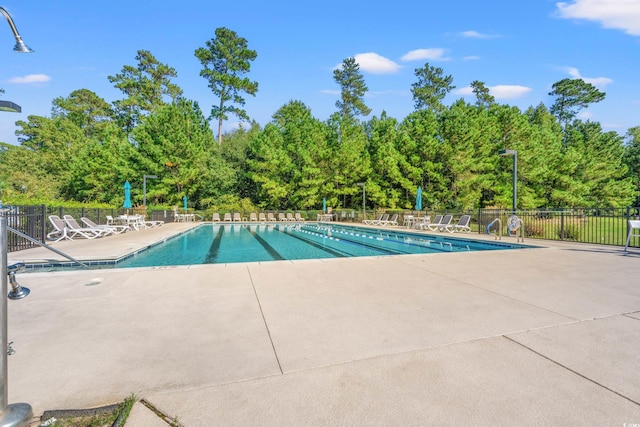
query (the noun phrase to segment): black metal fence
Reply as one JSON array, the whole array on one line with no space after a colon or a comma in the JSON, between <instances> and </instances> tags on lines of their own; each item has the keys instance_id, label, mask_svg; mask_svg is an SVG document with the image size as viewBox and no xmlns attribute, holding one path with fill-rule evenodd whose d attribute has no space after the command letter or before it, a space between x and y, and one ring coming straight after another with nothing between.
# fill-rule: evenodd
<instances>
[{"instance_id":1,"label":"black metal fence","mask_svg":"<svg viewBox=\"0 0 640 427\"><path fill-rule=\"evenodd\" d=\"M585 208L538 210L517 210L516 215L523 220L525 237L538 239L553 240L609 245L625 245L629 230L628 219L639 219L640 207L627 207L625 208ZM512 214L512 210L500 210L480 209L477 216L479 232L485 232L487 226L498 217L500 219L504 230L508 219ZM633 238L630 246L638 247L640 242Z\"/></svg>"},{"instance_id":2,"label":"black metal fence","mask_svg":"<svg viewBox=\"0 0 640 427\"><path fill-rule=\"evenodd\" d=\"M44 205L36 206L3 206L1 209L2 215L7 218L7 226L10 227L30 236L39 241L44 242L46 238L47 231L46 216L46 209ZM37 245L13 233L7 233L8 251L16 251L30 248Z\"/></svg>"},{"instance_id":3,"label":"black metal fence","mask_svg":"<svg viewBox=\"0 0 640 427\"><path fill-rule=\"evenodd\" d=\"M519 210L515 213L524 222L524 234L527 238L578 242L597 244L624 246L629 232L628 219L640 219L640 207L627 207L625 208L586 208ZM107 215L115 217L124 213L124 209L105 209L58 207L48 207L44 205L35 206L2 206L2 214L6 216L8 226L16 229L42 242L46 242L46 235L54 230L48 219L48 215L70 215L79 220L84 216L100 224L105 224ZM486 233L487 226L493 222L491 230L506 235L508 219L512 214L511 209L480 209L476 211L459 212L453 211L387 211L400 214L398 221L401 225L405 215L423 216L430 215L432 219L438 214L452 214L455 221L462 214L472 215L471 228L479 233ZM344 209L336 209L334 220L345 222L361 222L363 211ZM35 244L12 233L8 233L9 252L35 247ZM151 211L151 219L169 222L174 222L174 212L170 210ZM318 211L300 211L306 220L315 220ZM640 238L634 236L630 242L630 247L640 247ZM496 219L500 219L502 229L498 231ZM201 214L203 220L211 220L211 216ZM370 211L365 214L373 216L376 212ZM242 217L249 217L245 212Z\"/></svg>"}]
</instances>

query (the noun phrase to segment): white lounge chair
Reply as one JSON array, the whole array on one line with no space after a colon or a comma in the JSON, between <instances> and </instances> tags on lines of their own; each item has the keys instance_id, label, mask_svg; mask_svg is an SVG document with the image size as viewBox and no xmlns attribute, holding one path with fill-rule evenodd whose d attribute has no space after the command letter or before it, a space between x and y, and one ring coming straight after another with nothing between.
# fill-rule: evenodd
<instances>
[{"instance_id":1,"label":"white lounge chair","mask_svg":"<svg viewBox=\"0 0 640 427\"><path fill-rule=\"evenodd\" d=\"M371 222L371 225L376 225L380 226L381 225L385 222L389 220L389 214L383 214L382 218L378 220L375 220Z\"/></svg>"},{"instance_id":2,"label":"white lounge chair","mask_svg":"<svg viewBox=\"0 0 640 427\"><path fill-rule=\"evenodd\" d=\"M212 220L214 222L220 222L221 220L220 216L218 212L214 212L216 213L213 213Z\"/></svg>"},{"instance_id":3,"label":"white lounge chair","mask_svg":"<svg viewBox=\"0 0 640 427\"><path fill-rule=\"evenodd\" d=\"M278 221L285 222L283 221L287 221L286 217L284 213L280 212L279 214L278 212Z\"/></svg>"},{"instance_id":4,"label":"white lounge chair","mask_svg":"<svg viewBox=\"0 0 640 427\"><path fill-rule=\"evenodd\" d=\"M379 225L384 226L389 226L389 225L393 226L397 226L398 224L397 220L399 215L397 214L393 214L390 219L389 219L382 221L379 222Z\"/></svg>"},{"instance_id":5,"label":"white lounge chair","mask_svg":"<svg viewBox=\"0 0 640 427\"><path fill-rule=\"evenodd\" d=\"M295 222L295 218L294 218L292 213L287 213L286 216L287 221L293 222L294 220Z\"/></svg>"},{"instance_id":6,"label":"white lounge chair","mask_svg":"<svg viewBox=\"0 0 640 427\"><path fill-rule=\"evenodd\" d=\"M267 221L267 219L265 213L261 212L258 215L258 221L263 223Z\"/></svg>"},{"instance_id":7,"label":"white lounge chair","mask_svg":"<svg viewBox=\"0 0 640 427\"><path fill-rule=\"evenodd\" d=\"M101 229L93 228L81 227L73 217L69 215L64 215L63 218L67 228L67 235L73 239L75 237L83 237L89 239L106 236L106 235L113 234L113 230Z\"/></svg>"},{"instance_id":8,"label":"white lounge chair","mask_svg":"<svg viewBox=\"0 0 640 427\"><path fill-rule=\"evenodd\" d=\"M437 225L442 221L443 217L443 215L436 215L433 222L429 222L425 224L421 224L420 227L422 229L430 229L428 228L432 225Z\"/></svg>"},{"instance_id":9,"label":"white lounge chair","mask_svg":"<svg viewBox=\"0 0 640 427\"><path fill-rule=\"evenodd\" d=\"M56 242L65 239L73 240L67 235L67 229L66 225L63 220L58 217L60 216L54 215L49 215L49 219L54 229L54 230L46 235L47 239L52 240Z\"/></svg>"},{"instance_id":10,"label":"white lounge chair","mask_svg":"<svg viewBox=\"0 0 640 427\"><path fill-rule=\"evenodd\" d=\"M295 215L295 221L302 222L306 221L305 220L305 218L303 218L299 212L296 212Z\"/></svg>"},{"instance_id":11,"label":"white lounge chair","mask_svg":"<svg viewBox=\"0 0 640 427\"><path fill-rule=\"evenodd\" d=\"M267 212L267 220L270 221L276 221L276 219L273 213L269 212L268 214Z\"/></svg>"},{"instance_id":12,"label":"white lounge chair","mask_svg":"<svg viewBox=\"0 0 640 427\"><path fill-rule=\"evenodd\" d=\"M97 224L89 218L85 217L81 217L81 222L89 228L100 228L111 229L114 234L119 234L127 231L131 231L131 228L127 225L109 225Z\"/></svg>"},{"instance_id":13,"label":"white lounge chair","mask_svg":"<svg viewBox=\"0 0 640 427\"><path fill-rule=\"evenodd\" d=\"M458 232L463 232L470 233L471 231L469 226L470 220L470 215L462 215L459 220L456 224L450 224L445 226L446 231L451 233Z\"/></svg>"},{"instance_id":14,"label":"white lounge chair","mask_svg":"<svg viewBox=\"0 0 640 427\"><path fill-rule=\"evenodd\" d=\"M363 224L368 225L372 225L377 222L381 220L383 216L383 214L379 214L373 219L364 219L362 222Z\"/></svg>"},{"instance_id":15,"label":"white lounge chair","mask_svg":"<svg viewBox=\"0 0 640 427\"><path fill-rule=\"evenodd\" d=\"M231 213L228 212L224 214L224 218L223 218L225 222L231 222L232 220Z\"/></svg>"},{"instance_id":16,"label":"white lounge chair","mask_svg":"<svg viewBox=\"0 0 640 427\"><path fill-rule=\"evenodd\" d=\"M164 221L160 221L146 220L144 215L137 215L135 224L140 228L153 228L158 227L164 224ZM184 214L185 222L190 221L194 219L194 215L190 214Z\"/></svg>"},{"instance_id":17,"label":"white lounge chair","mask_svg":"<svg viewBox=\"0 0 640 427\"><path fill-rule=\"evenodd\" d=\"M429 225L428 228L429 230L434 231L438 230L442 232L443 231L445 230L447 226L451 224L452 219L452 215L448 214L446 214L439 223L434 223Z\"/></svg>"},{"instance_id":18,"label":"white lounge chair","mask_svg":"<svg viewBox=\"0 0 640 427\"><path fill-rule=\"evenodd\" d=\"M258 220L257 214L255 213L250 213L249 220L251 222L257 222Z\"/></svg>"},{"instance_id":19,"label":"white lounge chair","mask_svg":"<svg viewBox=\"0 0 640 427\"><path fill-rule=\"evenodd\" d=\"M241 222L242 220L240 213L237 212L233 214L233 221L236 222Z\"/></svg>"},{"instance_id":20,"label":"white lounge chair","mask_svg":"<svg viewBox=\"0 0 640 427\"><path fill-rule=\"evenodd\" d=\"M136 230L149 228L153 228L158 227L164 224L164 221L154 221L146 220L143 215L135 215L135 221L133 225ZM183 220L182 222L194 221L194 215L190 214L182 214Z\"/></svg>"}]
</instances>

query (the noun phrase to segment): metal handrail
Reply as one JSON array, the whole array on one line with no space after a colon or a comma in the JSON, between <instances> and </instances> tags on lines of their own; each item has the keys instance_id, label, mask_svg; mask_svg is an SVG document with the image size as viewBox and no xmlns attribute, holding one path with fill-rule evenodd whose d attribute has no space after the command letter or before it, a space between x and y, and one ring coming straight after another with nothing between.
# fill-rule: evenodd
<instances>
[{"instance_id":1,"label":"metal handrail","mask_svg":"<svg viewBox=\"0 0 640 427\"><path fill-rule=\"evenodd\" d=\"M11 227L7 226L7 229L15 234L51 251L68 259L84 267L89 267L88 265L83 263L68 255L63 252L56 249L46 244L41 242L22 232Z\"/></svg>"}]
</instances>

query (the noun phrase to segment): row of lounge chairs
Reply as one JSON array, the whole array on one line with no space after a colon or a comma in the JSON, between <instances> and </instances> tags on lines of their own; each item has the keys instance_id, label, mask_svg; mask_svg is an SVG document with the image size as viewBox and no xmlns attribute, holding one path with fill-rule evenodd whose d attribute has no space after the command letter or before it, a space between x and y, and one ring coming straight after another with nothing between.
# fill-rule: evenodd
<instances>
[{"instance_id":1,"label":"row of lounge chairs","mask_svg":"<svg viewBox=\"0 0 640 427\"><path fill-rule=\"evenodd\" d=\"M251 222L304 222L305 220L298 211L294 214L290 213L278 213L277 217L272 213L250 213L248 221ZM239 213L233 213L233 217L231 213L225 213L223 217L222 222L238 222L247 221L245 217L244 220ZM219 213L214 213L212 219L213 222L221 222L221 219Z\"/></svg>"},{"instance_id":2,"label":"row of lounge chairs","mask_svg":"<svg viewBox=\"0 0 640 427\"><path fill-rule=\"evenodd\" d=\"M470 215L461 215L457 223L452 223L454 217L450 214L444 215L436 215L432 223L429 216L423 217L420 222L413 222L411 225L418 229L443 232L446 231L451 233L458 232L471 232L470 225ZM389 220L389 214L380 214L374 219L361 221L366 225L385 226L392 225L397 226L398 224L397 219L399 214L394 214Z\"/></svg>"},{"instance_id":3,"label":"row of lounge chairs","mask_svg":"<svg viewBox=\"0 0 640 427\"><path fill-rule=\"evenodd\" d=\"M451 233L458 232L464 232L471 233L470 225L470 215L461 215L457 223L452 223L453 219L453 216L449 214L444 215L436 215L433 222L430 222L428 217L420 223L416 223L416 228L425 230L445 232L446 231Z\"/></svg>"},{"instance_id":4,"label":"row of lounge chairs","mask_svg":"<svg viewBox=\"0 0 640 427\"><path fill-rule=\"evenodd\" d=\"M76 238L93 239L140 229L157 227L163 224L163 221L147 221L140 215L131 215L122 217L124 220L120 223L111 216L106 216L107 224L97 224L88 217L81 217L81 221L84 225L80 225L74 217L70 215L64 215L62 219L57 215L49 215L49 220L53 227L53 231L47 234L47 239L55 241L65 240L73 240Z\"/></svg>"},{"instance_id":5,"label":"row of lounge chairs","mask_svg":"<svg viewBox=\"0 0 640 427\"><path fill-rule=\"evenodd\" d=\"M397 226L398 224L397 220L399 215L397 214L393 214L390 219L390 214L379 214L375 219L369 220L362 220L363 224L367 225L386 226Z\"/></svg>"}]
</instances>

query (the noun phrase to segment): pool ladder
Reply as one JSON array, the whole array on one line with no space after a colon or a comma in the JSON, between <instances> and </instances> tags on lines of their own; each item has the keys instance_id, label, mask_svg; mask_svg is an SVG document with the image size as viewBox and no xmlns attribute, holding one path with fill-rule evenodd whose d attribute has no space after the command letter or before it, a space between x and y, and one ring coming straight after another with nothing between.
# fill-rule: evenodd
<instances>
[{"instance_id":1,"label":"pool ladder","mask_svg":"<svg viewBox=\"0 0 640 427\"><path fill-rule=\"evenodd\" d=\"M502 236L502 223L500 219L496 218L491 222L487 225L486 230L487 234L494 235L494 240L501 240ZM515 229L515 235L517 239L517 242L524 241L524 223L522 219L515 217L511 222L514 226L517 225ZM498 224L498 232L491 233L491 227L497 222ZM518 230L520 230L520 236L518 236Z\"/></svg>"},{"instance_id":2,"label":"pool ladder","mask_svg":"<svg viewBox=\"0 0 640 427\"><path fill-rule=\"evenodd\" d=\"M487 225L486 230L487 234L491 235L493 234L494 236L494 240L501 240L502 234L502 223L500 219L496 218L491 222ZM498 224L498 231L497 233L492 233L491 230L492 225L497 222Z\"/></svg>"}]
</instances>

